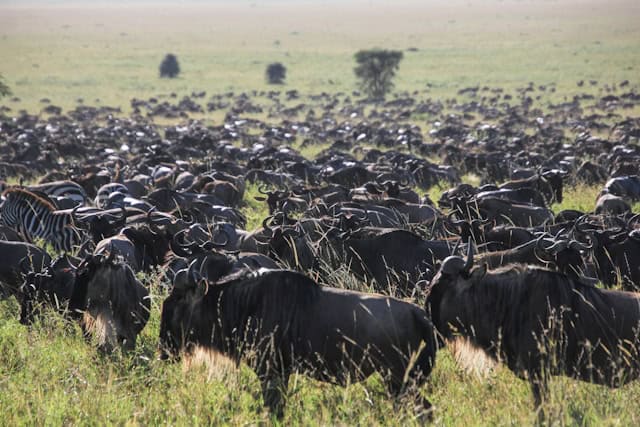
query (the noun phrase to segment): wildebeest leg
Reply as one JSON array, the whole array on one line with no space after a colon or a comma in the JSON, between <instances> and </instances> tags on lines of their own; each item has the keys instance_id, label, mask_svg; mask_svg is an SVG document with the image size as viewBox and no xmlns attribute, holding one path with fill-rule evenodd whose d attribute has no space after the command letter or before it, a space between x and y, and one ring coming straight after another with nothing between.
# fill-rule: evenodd
<instances>
[{"instance_id":1,"label":"wildebeest leg","mask_svg":"<svg viewBox=\"0 0 640 427\"><path fill-rule=\"evenodd\" d=\"M417 417L426 421L433 421L433 407L429 400L422 396L419 391L420 377L411 379L410 378L408 383L403 383L401 379L393 378L394 377L387 379L387 387L396 404L408 398L412 406L412 411Z\"/></svg>"},{"instance_id":2,"label":"wildebeest leg","mask_svg":"<svg viewBox=\"0 0 640 427\"><path fill-rule=\"evenodd\" d=\"M127 353L135 350L136 342L136 336L134 335L130 337L124 336L119 336L118 339L119 339L122 350Z\"/></svg>"},{"instance_id":3,"label":"wildebeest leg","mask_svg":"<svg viewBox=\"0 0 640 427\"><path fill-rule=\"evenodd\" d=\"M262 389L264 405L268 407L271 413L279 419L283 418L284 414L285 398L285 394L287 390L289 377L288 373L273 373L262 379Z\"/></svg>"}]
</instances>

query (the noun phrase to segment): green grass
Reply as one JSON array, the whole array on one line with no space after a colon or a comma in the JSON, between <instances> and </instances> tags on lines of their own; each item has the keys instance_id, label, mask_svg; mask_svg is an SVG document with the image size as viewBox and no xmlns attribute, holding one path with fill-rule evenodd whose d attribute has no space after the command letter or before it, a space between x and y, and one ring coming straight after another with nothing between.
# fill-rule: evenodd
<instances>
[{"instance_id":1,"label":"green grass","mask_svg":"<svg viewBox=\"0 0 640 427\"><path fill-rule=\"evenodd\" d=\"M268 216L269 212L266 202L262 202L255 200L255 197L264 196L258 191L259 185L257 184L250 184L248 183L246 187L243 201L243 205L241 208L242 213L247 217L247 224L246 228L248 231L252 231L262 226L263 220Z\"/></svg>"},{"instance_id":2,"label":"green grass","mask_svg":"<svg viewBox=\"0 0 640 427\"><path fill-rule=\"evenodd\" d=\"M557 213L563 210L571 209L586 212L591 212L595 209L595 205L599 194L602 190L602 186L589 186L582 184L571 187L566 187L563 192L563 203L555 204L553 207L554 212Z\"/></svg>"},{"instance_id":3,"label":"green grass","mask_svg":"<svg viewBox=\"0 0 640 427\"><path fill-rule=\"evenodd\" d=\"M102 356L84 340L79 327L50 312L29 329L20 325L15 317L19 307L12 299L0 302L0 406L5 425L116 424L239 425L277 422L262 407L259 383L250 369L243 365L238 369L228 361L218 359L214 364L160 362L155 358L159 325L159 305L165 295L155 293L151 320L141 335L135 355ZM532 424L536 419L528 386L500 365L485 378L460 369L447 350L439 351L435 368L429 381L419 392L428 397L436 407L436 425L511 425ZM379 376L373 376L363 383L349 385L345 388L318 382L297 374L291 378L288 396L288 405L282 425L418 425L409 402L394 403L388 396ZM640 399L640 385L634 383L616 391L559 377L551 382L551 399L546 408L551 423L578 425L638 425L640 414L631 403Z\"/></svg>"}]
</instances>

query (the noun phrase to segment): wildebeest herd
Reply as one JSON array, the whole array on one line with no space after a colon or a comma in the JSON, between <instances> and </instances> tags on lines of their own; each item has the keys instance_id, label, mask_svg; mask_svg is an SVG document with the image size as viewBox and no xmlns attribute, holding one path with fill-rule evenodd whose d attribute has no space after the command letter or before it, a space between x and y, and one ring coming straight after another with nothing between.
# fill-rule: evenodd
<instances>
[{"instance_id":1,"label":"wildebeest herd","mask_svg":"<svg viewBox=\"0 0 640 427\"><path fill-rule=\"evenodd\" d=\"M0 173L15 180L2 183L0 292L4 298L16 298L21 304L20 321L28 326L49 309L77 322L102 352L132 351L151 314L151 295L163 295L159 343L160 358L174 360L203 347L252 366L261 381L265 406L281 417L289 375L300 370L322 381L345 384L380 372L392 396L401 398L429 377L439 347L462 339L530 381L537 407L546 401L549 375L563 375L616 388L638 377L640 368L640 218L632 206L640 200L640 119L622 116L625 111L640 107L640 94L626 82L604 87L599 97L584 94L540 110L532 98L550 88L531 84L513 95L496 88L467 88L455 99L436 101L405 93L384 104L370 105L343 94L302 97L297 91L215 95L203 106L204 92L177 101L133 100L129 118L112 108L80 106L66 114L50 104L37 116L5 110L0 118ZM564 190L577 186L601 186L593 211L559 210ZM225 109L225 123L213 127L188 118L190 114ZM270 212L256 229L247 229L252 204L258 203ZM182 118L182 124L162 128L152 117ZM429 116L427 131L414 124ZM300 153L317 148L318 154L308 159ZM420 397L418 406L429 412L430 403ZM431 200L427 191L438 189L439 200ZM266 113L273 124L251 117ZM479 185L468 184L470 175L479 180ZM346 282L362 285L348 290Z\"/></svg>"}]
</instances>

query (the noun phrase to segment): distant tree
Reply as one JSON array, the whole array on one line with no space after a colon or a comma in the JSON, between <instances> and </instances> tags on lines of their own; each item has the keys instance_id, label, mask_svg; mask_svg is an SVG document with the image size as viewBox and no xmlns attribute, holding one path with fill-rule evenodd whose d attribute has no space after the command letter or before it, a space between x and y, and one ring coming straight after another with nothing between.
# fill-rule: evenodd
<instances>
[{"instance_id":1,"label":"distant tree","mask_svg":"<svg viewBox=\"0 0 640 427\"><path fill-rule=\"evenodd\" d=\"M160 64L160 77L175 78L180 72L180 68L177 59L175 55L168 53Z\"/></svg>"},{"instance_id":2,"label":"distant tree","mask_svg":"<svg viewBox=\"0 0 640 427\"><path fill-rule=\"evenodd\" d=\"M393 88L393 84L392 80L399 67L399 64L403 57L403 53L400 51L377 49L370 50L361 50L355 54L355 58L357 65L353 70L360 81L360 87L369 97L375 100L382 100L389 91Z\"/></svg>"},{"instance_id":3,"label":"distant tree","mask_svg":"<svg viewBox=\"0 0 640 427\"><path fill-rule=\"evenodd\" d=\"M283 84L286 77L286 67L278 62L276 63L272 63L267 66L266 73L267 80L269 84Z\"/></svg>"},{"instance_id":4,"label":"distant tree","mask_svg":"<svg viewBox=\"0 0 640 427\"><path fill-rule=\"evenodd\" d=\"M0 73L0 98L4 97L5 96L11 95L11 91L9 87L3 82L4 78Z\"/></svg>"}]
</instances>

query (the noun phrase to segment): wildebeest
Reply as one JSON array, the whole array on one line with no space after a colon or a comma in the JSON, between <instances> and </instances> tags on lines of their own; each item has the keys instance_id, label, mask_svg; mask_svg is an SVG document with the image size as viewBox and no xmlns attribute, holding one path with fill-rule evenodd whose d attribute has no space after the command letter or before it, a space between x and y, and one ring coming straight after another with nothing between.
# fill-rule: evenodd
<instances>
[{"instance_id":1,"label":"wildebeest","mask_svg":"<svg viewBox=\"0 0 640 427\"><path fill-rule=\"evenodd\" d=\"M29 243L8 241L0 240L0 294L17 295L19 289L23 281L22 275L31 272L38 272L51 263L51 259L45 250Z\"/></svg>"},{"instance_id":2,"label":"wildebeest","mask_svg":"<svg viewBox=\"0 0 640 427\"><path fill-rule=\"evenodd\" d=\"M382 373L391 394L401 397L409 383L421 383L430 373L435 362L436 342L431 322L418 306L385 296L353 292L321 286L302 274L285 270L267 270L247 275L231 275L218 282L203 281L192 268L190 280L177 281L171 294L163 303L160 332L161 359L176 357L183 351L188 354L201 347L227 355L237 362L247 361L257 374L262 384L264 403L275 415L282 416L284 408L283 396L291 373L296 369L302 369L316 379L346 385L350 380L359 381L376 372ZM431 405L424 399L421 403L428 409Z\"/></svg>"},{"instance_id":3,"label":"wildebeest","mask_svg":"<svg viewBox=\"0 0 640 427\"><path fill-rule=\"evenodd\" d=\"M461 337L493 358L504 362L517 375L530 381L536 406L540 406L548 396L548 380L551 375L562 375L611 387L618 387L640 376L640 295L632 293L599 289L559 273L541 268L514 264L489 272L486 265L473 268L473 253L471 245L467 260L457 256L447 257L431 284L426 304L436 328L446 339Z\"/></svg>"},{"instance_id":4,"label":"wildebeest","mask_svg":"<svg viewBox=\"0 0 640 427\"><path fill-rule=\"evenodd\" d=\"M27 325L32 323L36 315L40 311L37 305L43 304L47 304L51 306L61 313L65 312L68 302L71 297L75 280L75 275L76 269L75 265L78 261L67 255L63 255L54 260L50 265L45 267L40 273L30 272L26 275L24 283L21 289L20 301L21 305L20 323Z\"/></svg>"},{"instance_id":5,"label":"wildebeest","mask_svg":"<svg viewBox=\"0 0 640 427\"><path fill-rule=\"evenodd\" d=\"M113 255L109 257L96 255L86 257L77 268L74 287L69 304L69 310L72 317L81 321L81 326L86 336L95 333L100 351L108 353L114 350L118 344L125 350L134 350L137 336L147 323L150 312L150 302L148 290L136 279L132 270L127 265L117 261Z\"/></svg>"}]
</instances>

